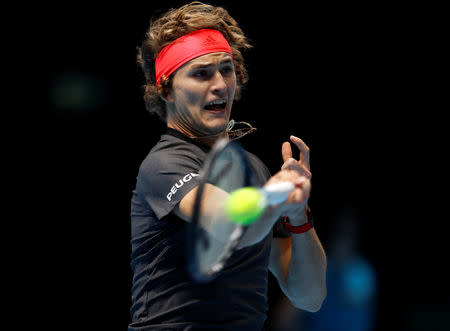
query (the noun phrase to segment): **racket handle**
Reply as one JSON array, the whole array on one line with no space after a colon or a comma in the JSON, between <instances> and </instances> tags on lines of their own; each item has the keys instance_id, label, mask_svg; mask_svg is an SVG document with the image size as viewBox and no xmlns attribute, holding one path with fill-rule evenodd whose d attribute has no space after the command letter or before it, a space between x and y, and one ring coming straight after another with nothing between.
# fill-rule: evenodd
<instances>
[{"instance_id":1,"label":"racket handle","mask_svg":"<svg viewBox=\"0 0 450 331\"><path fill-rule=\"evenodd\" d=\"M265 194L267 201L268 206L274 205L282 203L287 200L290 192L295 189L295 185L290 182L280 182L268 185L260 190Z\"/></svg>"}]
</instances>

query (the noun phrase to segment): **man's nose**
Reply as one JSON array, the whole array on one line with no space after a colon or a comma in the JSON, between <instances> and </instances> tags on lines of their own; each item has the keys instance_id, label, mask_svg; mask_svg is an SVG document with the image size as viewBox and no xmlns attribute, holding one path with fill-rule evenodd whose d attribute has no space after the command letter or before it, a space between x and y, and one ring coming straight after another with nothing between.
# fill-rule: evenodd
<instances>
[{"instance_id":1,"label":"man's nose","mask_svg":"<svg viewBox=\"0 0 450 331\"><path fill-rule=\"evenodd\" d=\"M221 71L217 71L212 78L212 83L211 88L214 94L219 95L223 94L226 90L227 89L227 85L224 78L220 72Z\"/></svg>"}]
</instances>

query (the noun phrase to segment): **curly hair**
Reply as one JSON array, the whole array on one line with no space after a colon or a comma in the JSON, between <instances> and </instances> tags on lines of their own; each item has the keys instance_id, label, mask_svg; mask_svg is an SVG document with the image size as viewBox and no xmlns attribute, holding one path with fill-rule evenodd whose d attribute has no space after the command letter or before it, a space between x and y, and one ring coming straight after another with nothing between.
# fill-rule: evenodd
<instances>
[{"instance_id":1,"label":"curly hair","mask_svg":"<svg viewBox=\"0 0 450 331\"><path fill-rule=\"evenodd\" d=\"M150 26L145 35L144 41L141 46L137 48L137 62L144 74L146 83L143 87L145 106L150 113L156 113L162 121L167 122L167 116L165 103L162 97L167 96L172 86L172 75L168 78L161 80L161 84L157 87L154 67L156 58L159 52L166 46L175 40L184 35L193 31L203 29L214 29L220 31L228 42L232 51L237 83L235 95L236 100L240 99L242 87L249 81L242 54L240 50L252 47L237 23L229 14L226 9L210 5L195 1L176 9L171 9L155 20L150 20Z\"/></svg>"}]
</instances>

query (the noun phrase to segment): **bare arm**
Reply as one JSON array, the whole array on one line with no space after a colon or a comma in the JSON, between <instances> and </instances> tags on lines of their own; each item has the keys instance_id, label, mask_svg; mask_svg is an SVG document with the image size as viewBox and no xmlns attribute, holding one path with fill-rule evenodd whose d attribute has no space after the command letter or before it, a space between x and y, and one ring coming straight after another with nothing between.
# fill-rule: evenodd
<instances>
[{"instance_id":1,"label":"bare arm","mask_svg":"<svg viewBox=\"0 0 450 331\"><path fill-rule=\"evenodd\" d=\"M318 237L314 229L310 229L308 232L301 234L294 234L288 238L274 238L273 240L270 258L269 268L278 280L280 287L285 294L296 307L312 312L319 310L326 295L326 256Z\"/></svg>"},{"instance_id":2,"label":"bare arm","mask_svg":"<svg viewBox=\"0 0 450 331\"><path fill-rule=\"evenodd\" d=\"M293 304L297 307L312 312L319 310L326 295L326 255L315 230L311 229L303 234L293 234L288 238L279 238L273 240L269 265L270 270L278 280L280 287ZM282 169L290 169L298 174L298 187L292 194L290 201L282 207L284 215L289 216L291 225L301 225L307 222L306 207L311 187L311 176L309 164L309 150L302 140L291 136L291 140L300 150L301 154L299 162L292 158L292 151L289 143L283 144L282 152L284 163Z\"/></svg>"}]
</instances>

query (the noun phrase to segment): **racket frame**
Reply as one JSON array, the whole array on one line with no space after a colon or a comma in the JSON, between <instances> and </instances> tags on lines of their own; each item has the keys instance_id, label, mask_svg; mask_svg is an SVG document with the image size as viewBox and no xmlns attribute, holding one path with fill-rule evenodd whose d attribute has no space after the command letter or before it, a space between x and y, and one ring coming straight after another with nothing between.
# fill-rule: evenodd
<instances>
[{"instance_id":1,"label":"racket frame","mask_svg":"<svg viewBox=\"0 0 450 331\"><path fill-rule=\"evenodd\" d=\"M244 235L248 227L237 225L235 229L230 237L230 241L226 243L224 250L217 260L217 262L209 268L206 272L202 272L199 266L199 262L197 258L196 249L196 244L198 240L207 240L207 238L200 238L205 230L201 228L199 221L201 206L201 202L205 185L210 182L210 175L213 169L214 162L220 155L224 151L229 148L233 148L237 154L241 159L241 163L245 166L243 170L244 176L243 187L248 186L254 186L259 184L254 177L248 157L246 152L238 142L225 139L220 139L215 143L210 151L207 155L202 169L199 174L199 183L194 204L192 217L187 232L187 262L188 270L191 276L195 281L203 283L213 280L225 266L228 259L233 253L243 235Z\"/></svg>"}]
</instances>

